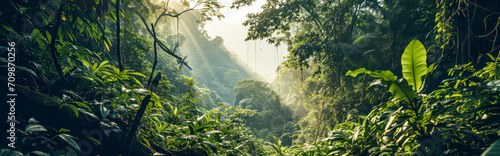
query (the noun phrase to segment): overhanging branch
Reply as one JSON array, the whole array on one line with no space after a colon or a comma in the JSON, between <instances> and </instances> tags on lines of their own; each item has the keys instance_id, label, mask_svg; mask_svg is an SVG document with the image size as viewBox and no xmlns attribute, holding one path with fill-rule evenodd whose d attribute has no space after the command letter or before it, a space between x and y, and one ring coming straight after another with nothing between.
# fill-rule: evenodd
<instances>
[{"instance_id":1,"label":"overhanging branch","mask_svg":"<svg viewBox=\"0 0 500 156\"><path fill-rule=\"evenodd\" d=\"M192 8L190 9L185 10L178 14L172 15L173 14L162 13L157 19L154 25L155 28L160 18L164 16L177 17L181 15L186 12L187 12L195 9Z\"/></svg>"},{"instance_id":2,"label":"overhanging branch","mask_svg":"<svg viewBox=\"0 0 500 156\"><path fill-rule=\"evenodd\" d=\"M158 39L153 33L147 25L146 21L136 10L132 9L131 9L141 20L150 34L157 40L157 43L161 49L165 51L168 54L174 57L179 60L181 64L186 66L189 70L193 70L192 69L184 60L169 49L164 43L159 40Z\"/></svg>"}]
</instances>

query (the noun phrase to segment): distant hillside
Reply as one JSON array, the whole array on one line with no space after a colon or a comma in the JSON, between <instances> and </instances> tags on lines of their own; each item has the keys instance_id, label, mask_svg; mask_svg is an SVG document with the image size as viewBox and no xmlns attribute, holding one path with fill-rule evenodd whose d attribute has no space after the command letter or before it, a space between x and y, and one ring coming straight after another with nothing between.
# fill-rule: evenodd
<instances>
[{"instance_id":1,"label":"distant hillside","mask_svg":"<svg viewBox=\"0 0 500 156\"><path fill-rule=\"evenodd\" d=\"M219 102L225 102L232 103L234 98L233 89L237 81L245 79L255 79L255 73L239 60L235 53L225 48L223 39L220 37L216 37L212 39L207 35L206 31L200 28L198 23L196 23L196 15L192 14L185 14L179 20L179 31L181 37L172 36L171 40L183 40L182 45L179 50L182 56L187 56L186 60L192 68L192 71L184 67L184 74L187 76L193 76L199 84L196 85L202 88L207 88L212 90L210 94L211 98L215 104ZM262 76L257 75L259 80L263 80Z\"/></svg>"}]
</instances>

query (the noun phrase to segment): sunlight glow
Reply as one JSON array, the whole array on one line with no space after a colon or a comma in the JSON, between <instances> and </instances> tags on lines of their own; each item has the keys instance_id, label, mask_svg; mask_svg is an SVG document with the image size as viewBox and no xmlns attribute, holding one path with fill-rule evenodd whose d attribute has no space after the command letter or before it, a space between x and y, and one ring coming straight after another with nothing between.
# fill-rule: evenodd
<instances>
[{"instance_id":1,"label":"sunlight glow","mask_svg":"<svg viewBox=\"0 0 500 156\"><path fill-rule=\"evenodd\" d=\"M203 29L207 30L207 34L212 40L218 36L222 37L225 46L228 50L233 52L239 59L241 64L247 64L253 74L256 72L263 77L265 81L271 82L276 76L276 68L284 59L287 54L286 45L281 45L277 47L268 43L264 40L252 41L244 41L249 29L241 24L247 19L246 15L249 13L255 13L262 11L261 6L265 4L267 0L258 0L251 6L242 7L238 10L228 8L235 0L221 0L221 5L227 6L220 11L225 17L220 20L215 18L213 21L207 21ZM181 47L183 55L191 54L190 50L203 51L203 47L201 47L194 34L189 29L189 23L197 20L195 14L189 13L179 17L179 33L185 35L186 39L186 43ZM168 20L169 25L164 32L171 31L174 35L176 32L176 22L175 18L165 18L164 20ZM182 5L177 1L170 1L169 10L174 10L177 12L181 12ZM206 57L206 53L199 53L200 57ZM164 3L168 2L164 0L162 1L154 1L157 3ZM191 2L192 7L196 2ZM188 56L188 62L192 56ZM278 51L280 55L276 55ZM202 6L198 6L198 9Z\"/></svg>"},{"instance_id":2,"label":"sunlight glow","mask_svg":"<svg viewBox=\"0 0 500 156\"><path fill-rule=\"evenodd\" d=\"M279 60L275 57L279 57L280 62L279 63L283 61L283 57L287 55L286 45L281 45L277 48L281 55L276 56L275 46L267 43L266 41L256 41L257 50L254 45L255 45L254 41L250 41L246 42L244 41L247 36L248 28L243 26L242 23L247 19L246 15L249 13L255 13L262 11L261 6L266 3L266 0L258 0L251 6L242 7L238 10L226 8L220 11L226 16L220 20L208 21L204 27L210 37L213 38L220 35L224 40L226 48L232 51L245 63L251 68L257 68L257 72L264 77L266 81L270 82L274 79L275 75L276 64L274 60ZM230 6L233 0L224 0L220 2L226 6ZM257 66L255 63L255 52L257 52Z\"/></svg>"}]
</instances>

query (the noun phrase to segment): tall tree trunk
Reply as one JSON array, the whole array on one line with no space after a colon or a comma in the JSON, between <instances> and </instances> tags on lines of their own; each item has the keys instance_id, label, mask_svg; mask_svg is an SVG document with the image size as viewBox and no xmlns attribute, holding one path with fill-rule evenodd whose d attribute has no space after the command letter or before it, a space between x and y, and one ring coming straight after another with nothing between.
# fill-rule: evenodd
<instances>
[{"instance_id":1,"label":"tall tree trunk","mask_svg":"<svg viewBox=\"0 0 500 156\"><path fill-rule=\"evenodd\" d=\"M146 110L148 104L152 95L153 90L157 87L158 84L161 79L161 73L158 73L155 77L151 84L148 84L148 90L152 91L146 97L145 96L141 102L141 105L132 123L132 125L127 135L124 148L122 154L122 155L126 156L129 155L130 147L131 143L140 124L140 122Z\"/></svg>"},{"instance_id":2,"label":"tall tree trunk","mask_svg":"<svg viewBox=\"0 0 500 156\"><path fill-rule=\"evenodd\" d=\"M119 66L120 71L123 71L124 69L123 62L121 57L120 38L120 5L120 0L117 0L116 3L115 10L116 8L116 39L117 43L116 44L117 50L117 54Z\"/></svg>"}]
</instances>

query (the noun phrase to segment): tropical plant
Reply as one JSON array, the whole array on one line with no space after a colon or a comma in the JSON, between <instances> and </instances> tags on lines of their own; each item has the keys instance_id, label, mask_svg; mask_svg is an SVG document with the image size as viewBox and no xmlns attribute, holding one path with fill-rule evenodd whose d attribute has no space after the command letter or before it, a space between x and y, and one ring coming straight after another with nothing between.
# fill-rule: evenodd
<instances>
[{"instance_id":1,"label":"tropical plant","mask_svg":"<svg viewBox=\"0 0 500 156\"><path fill-rule=\"evenodd\" d=\"M274 139L276 144L273 144L271 145L275 151L277 155L284 155L284 154L286 151L288 147L286 146L282 146L281 144L281 140L280 140L273 136L273 140Z\"/></svg>"},{"instance_id":2,"label":"tropical plant","mask_svg":"<svg viewBox=\"0 0 500 156\"><path fill-rule=\"evenodd\" d=\"M430 95L418 94L424 81L424 76L433 69L426 66L425 59L425 50L418 40L414 40L406 48L402 58L403 74L404 78L396 81L397 78L389 71L377 71L373 72L365 69L359 69L355 71L349 71L346 75L356 76L360 73L366 73L373 77L382 79L371 84L376 85L381 84L386 85L390 85L389 90L395 98L400 99L395 102L390 101L384 104L380 109L372 111L366 118L372 121L377 118L373 118L372 113L379 112L379 121L383 121L385 128L374 137L382 139L383 142L378 143L379 147L370 149L370 153L411 153L423 155L436 155L453 153L470 154L477 152L477 147L472 147L468 149L459 149L456 142L458 138L452 137L458 133L462 134L460 138L479 137L474 134L474 130L462 129L460 127L468 123L467 119L481 116L488 113L484 106L489 108L498 107L491 100L496 101L495 96L491 97L487 100L481 96L467 96L469 95L489 93L490 95L496 91L487 89L494 86L495 81L479 83L468 78L464 79L460 79L444 80L444 88L434 91ZM488 133L488 129L495 128L491 127L493 123L483 123L483 125L470 125L480 133ZM461 83L464 85L456 88L458 92L453 92L448 81L455 81L452 83ZM460 113L461 119L452 118ZM443 122L450 123L455 123L447 126ZM447 151L441 150L447 146ZM486 114L483 118L489 118ZM483 142L485 138L480 137ZM457 126L456 129L450 128ZM406 105L399 105L402 103Z\"/></svg>"},{"instance_id":3,"label":"tropical plant","mask_svg":"<svg viewBox=\"0 0 500 156\"><path fill-rule=\"evenodd\" d=\"M64 155L68 154L69 155L76 154L80 151L80 147L75 140L76 138L66 133L71 131L70 130L62 128L57 131L52 129L47 130L47 128L41 125L38 121L33 118L30 118L24 130L17 130L23 135L18 137L21 141L20 143L23 150L17 151L10 149L2 149L0 154L5 155L18 155L22 156L24 152L28 155Z\"/></svg>"},{"instance_id":4,"label":"tropical plant","mask_svg":"<svg viewBox=\"0 0 500 156\"><path fill-rule=\"evenodd\" d=\"M477 72L468 65L450 70L450 74L459 74L463 76L444 80L441 88L433 91L429 94L416 94L423 89L417 86L425 82L425 76L431 68L420 68L420 72L412 70L418 70L417 65L426 66L424 56L425 50L416 39L407 47L403 55L402 64L408 74L403 74L403 78L398 80L396 76L389 71L371 71L363 68L353 71L349 71L346 75L356 76L362 72L379 79L374 81L370 86L388 86L394 99L383 103L374 109L367 116L360 116L362 122L351 122L357 119L351 118L334 128L327 137L316 141L313 145L293 146L299 148L303 150L291 149L297 155L339 155L343 154L356 155L396 155L400 154L407 155L478 155L482 153L487 154L494 151L496 144L492 142L499 138L498 132L500 128L496 122L490 120L498 117L499 113L493 110L499 110L496 102L500 97L497 89L498 85L495 79L495 73L490 70L496 66L493 62ZM492 143L490 150L485 151L485 147ZM407 82L406 79L412 79L409 84L400 82ZM415 79L418 75L421 79Z\"/></svg>"}]
</instances>

